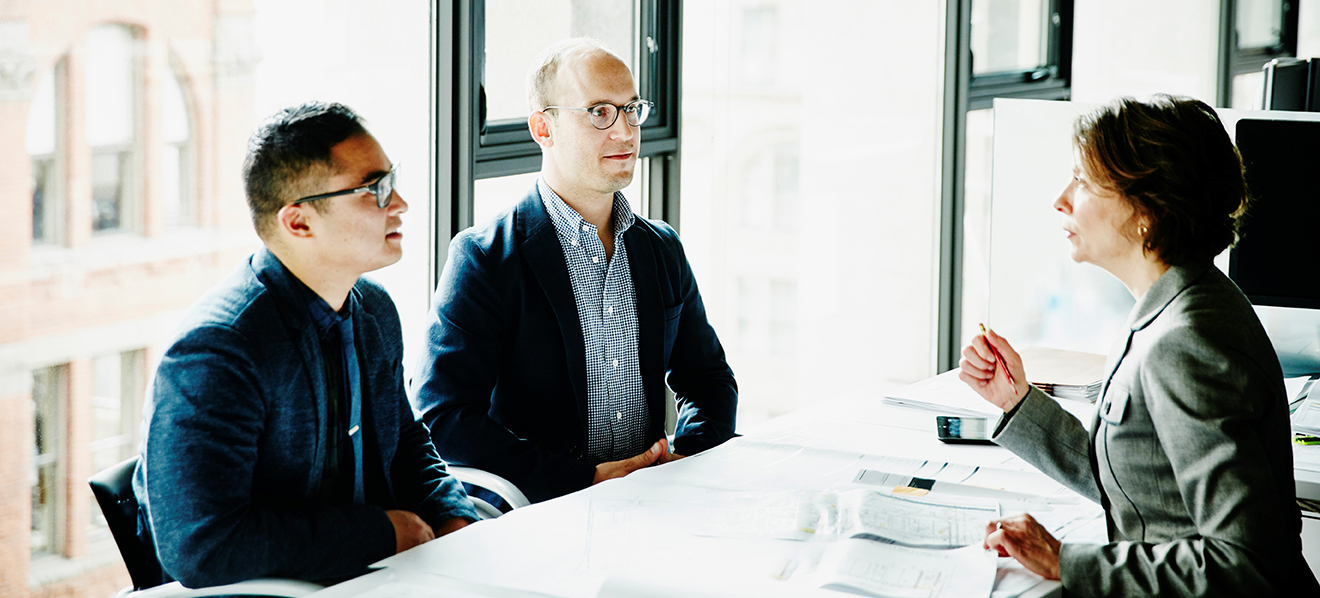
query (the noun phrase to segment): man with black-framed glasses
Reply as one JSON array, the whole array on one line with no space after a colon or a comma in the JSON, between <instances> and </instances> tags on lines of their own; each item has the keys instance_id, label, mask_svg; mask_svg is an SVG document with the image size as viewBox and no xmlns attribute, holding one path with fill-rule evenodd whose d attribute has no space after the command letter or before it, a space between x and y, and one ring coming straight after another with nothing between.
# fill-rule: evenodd
<instances>
[{"instance_id":1,"label":"man with black-framed glasses","mask_svg":"<svg viewBox=\"0 0 1320 598\"><path fill-rule=\"evenodd\" d=\"M192 588L266 577L334 581L361 574L373 562L467 525L478 517L460 484L450 477L407 400L402 377L402 340L398 314L386 290L361 275L401 259L401 216L409 206L395 190L395 166L353 111L343 105L315 102L284 109L262 123L251 139L244 168L246 194L256 230L264 246L189 310L180 331L164 354L148 394L141 454L134 485L145 525L140 533L159 556L164 580L175 579Z\"/></svg>"},{"instance_id":2,"label":"man with black-framed glasses","mask_svg":"<svg viewBox=\"0 0 1320 598\"><path fill-rule=\"evenodd\" d=\"M733 436L738 389L718 338L708 322L698 288L676 232L664 223L635 216L621 192L633 180L642 130L653 103L641 98L626 63L594 40L571 39L548 48L529 75L529 130L543 152L540 180L515 207L453 238L435 300L424 354L415 377L417 405L443 458L453 463L483 469L510 480L532 501L546 500L720 444ZM672 452L665 432L666 384L676 394L678 414Z\"/></svg>"}]
</instances>

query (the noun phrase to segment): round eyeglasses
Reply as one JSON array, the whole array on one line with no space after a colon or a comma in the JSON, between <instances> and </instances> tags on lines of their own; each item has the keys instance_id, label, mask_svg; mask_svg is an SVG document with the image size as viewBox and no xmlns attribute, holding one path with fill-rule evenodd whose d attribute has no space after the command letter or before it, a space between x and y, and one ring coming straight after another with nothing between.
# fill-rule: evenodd
<instances>
[{"instance_id":1,"label":"round eyeglasses","mask_svg":"<svg viewBox=\"0 0 1320 598\"><path fill-rule=\"evenodd\" d=\"M375 195L377 207L384 209L388 206L394 189L398 164L392 166L390 171L372 183L356 188L304 197L296 200L290 205L296 205L304 203L337 196L368 192Z\"/></svg>"},{"instance_id":2,"label":"round eyeglasses","mask_svg":"<svg viewBox=\"0 0 1320 598\"><path fill-rule=\"evenodd\" d=\"M620 112L625 113L625 121L630 125L635 127L641 125L645 122L654 103L648 100L636 99L622 106L618 106L607 102L602 102L586 108L558 106L547 106L545 110L554 109L569 110L586 112L592 125L599 130L606 130L613 126L617 120Z\"/></svg>"}]
</instances>

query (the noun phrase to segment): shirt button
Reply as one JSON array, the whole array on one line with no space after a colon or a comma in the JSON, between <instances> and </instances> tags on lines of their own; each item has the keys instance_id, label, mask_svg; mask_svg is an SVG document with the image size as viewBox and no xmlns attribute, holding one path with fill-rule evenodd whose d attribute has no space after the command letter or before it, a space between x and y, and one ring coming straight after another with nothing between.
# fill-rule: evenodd
<instances>
[{"instance_id":1,"label":"shirt button","mask_svg":"<svg viewBox=\"0 0 1320 598\"><path fill-rule=\"evenodd\" d=\"M583 225L582 227L582 231L587 232L591 231L588 225Z\"/></svg>"},{"instance_id":2,"label":"shirt button","mask_svg":"<svg viewBox=\"0 0 1320 598\"><path fill-rule=\"evenodd\" d=\"M595 265L595 263L599 263L599 257L595 256L592 257L592 261Z\"/></svg>"},{"instance_id":3,"label":"shirt button","mask_svg":"<svg viewBox=\"0 0 1320 598\"><path fill-rule=\"evenodd\" d=\"M622 416L623 417L621 412L616 412L616 419L621 420L622 420Z\"/></svg>"},{"instance_id":4,"label":"shirt button","mask_svg":"<svg viewBox=\"0 0 1320 598\"><path fill-rule=\"evenodd\" d=\"M612 314L613 313L613 309L612 306L608 306L607 308L607 312L608 314Z\"/></svg>"},{"instance_id":5,"label":"shirt button","mask_svg":"<svg viewBox=\"0 0 1320 598\"><path fill-rule=\"evenodd\" d=\"M577 239L573 239L570 243L574 246L578 246L579 243Z\"/></svg>"},{"instance_id":6,"label":"shirt button","mask_svg":"<svg viewBox=\"0 0 1320 598\"><path fill-rule=\"evenodd\" d=\"M617 368L618 364L618 360L617 358L612 360L612 366Z\"/></svg>"}]
</instances>

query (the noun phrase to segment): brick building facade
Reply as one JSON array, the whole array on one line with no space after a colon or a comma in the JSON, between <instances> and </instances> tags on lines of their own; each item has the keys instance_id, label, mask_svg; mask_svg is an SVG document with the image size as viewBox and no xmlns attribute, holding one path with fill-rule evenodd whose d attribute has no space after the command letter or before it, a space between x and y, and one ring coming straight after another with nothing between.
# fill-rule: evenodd
<instances>
[{"instance_id":1,"label":"brick building facade","mask_svg":"<svg viewBox=\"0 0 1320 598\"><path fill-rule=\"evenodd\" d=\"M136 452L141 405L150 370L181 311L230 271L255 246L239 176L247 136L255 125L253 72L259 57L255 49L251 0L174 1L170 0L11 0L0 3L0 431L0 557L0 597L107 597L130 582L85 481L96 471Z\"/></svg>"}]
</instances>

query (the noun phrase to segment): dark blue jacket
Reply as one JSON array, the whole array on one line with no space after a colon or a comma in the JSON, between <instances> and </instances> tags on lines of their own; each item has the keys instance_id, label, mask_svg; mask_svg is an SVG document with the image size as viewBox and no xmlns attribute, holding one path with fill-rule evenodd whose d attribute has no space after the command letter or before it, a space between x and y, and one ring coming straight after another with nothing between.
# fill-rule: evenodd
<instances>
[{"instance_id":1,"label":"dark blue jacket","mask_svg":"<svg viewBox=\"0 0 1320 598\"><path fill-rule=\"evenodd\" d=\"M441 456L454 464L482 468L512 481L532 502L549 499L590 486L595 465L584 459L587 442L587 380L584 342L572 285L556 231L535 187L515 206L484 226L463 231L452 240L429 323L427 345L414 380L417 402ZM708 322L698 288L676 232L664 223L639 218L624 234L637 301L640 370L650 413L648 444L664 436L666 381L677 397L679 413L673 452L688 456L720 444L734 435L737 387L718 338Z\"/></svg>"},{"instance_id":2,"label":"dark blue jacket","mask_svg":"<svg viewBox=\"0 0 1320 598\"><path fill-rule=\"evenodd\" d=\"M141 456L133 486L150 528L165 573L192 588L266 577L326 580L352 576L395 552L395 535L385 510L411 510L434 528L451 517L477 517L461 486L449 475L407 402L402 380L400 323L392 300L379 285L361 278L353 289L361 307L354 319L362 376L365 505L329 504L318 500L326 448L327 390L320 340L308 308L292 285L298 283L273 254L263 248L188 310L179 334L163 356L147 398Z\"/></svg>"}]
</instances>

